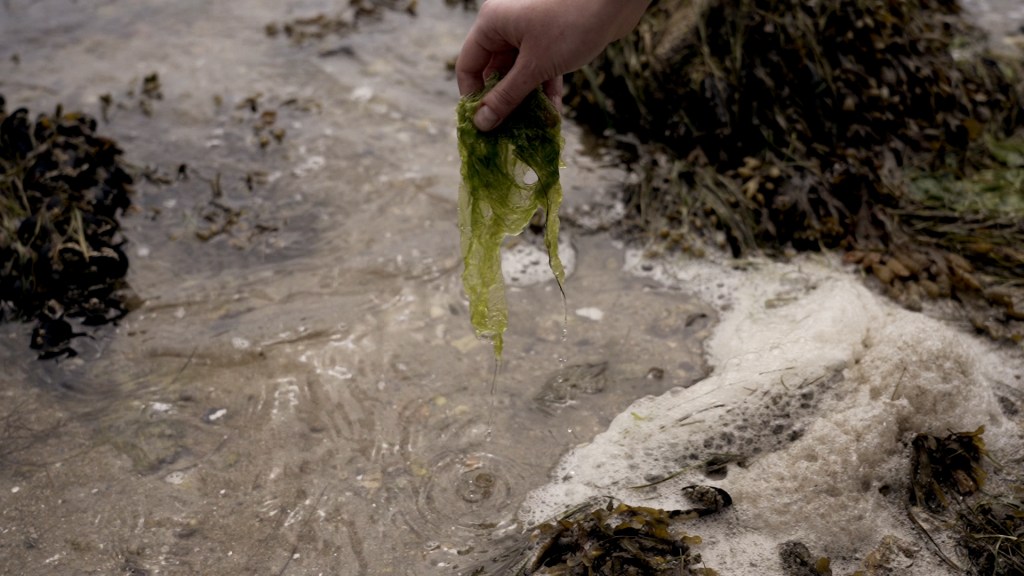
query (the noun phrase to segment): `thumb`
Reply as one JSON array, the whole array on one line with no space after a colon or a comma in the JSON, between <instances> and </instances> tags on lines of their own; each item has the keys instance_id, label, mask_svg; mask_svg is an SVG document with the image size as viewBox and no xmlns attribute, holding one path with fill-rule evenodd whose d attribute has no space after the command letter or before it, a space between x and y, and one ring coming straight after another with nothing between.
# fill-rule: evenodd
<instances>
[{"instance_id":1,"label":"thumb","mask_svg":"<svg viewBox=\"0 0 1024 576\"><path fill-rule=\"evenodd\" d=\"M533 72L520 64L521 56L506 75L483 98L480 106L474 116L474 123L479 130L488 131L496 127L534 90L542 83Z\"/></svg>"}]
</instances>

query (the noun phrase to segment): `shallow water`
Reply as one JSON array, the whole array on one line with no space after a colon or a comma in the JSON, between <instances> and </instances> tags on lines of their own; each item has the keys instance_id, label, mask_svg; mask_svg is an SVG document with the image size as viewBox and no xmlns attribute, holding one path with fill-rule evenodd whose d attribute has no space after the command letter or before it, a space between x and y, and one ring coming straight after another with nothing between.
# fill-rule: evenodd
<instances>
[{"instance_id":1,"label":"shallow water","mask_svg":"<svg viewBox=\"0 0 1024 576\"><path fill-rule=\"evenodd\" d=\"M586 153L574 128L567 125L566 212L587 226L570 228L576 268L567 281L567 309L552 281L512 289L503 370L492 393L490 346L473 338L460 285L456 220L458 173L453 121L457 89L444 64L455 55L473 16L424 1L416 18L398 12L361 23L358 33L296 45L266 35L264 26L344 6L323 0L247 1L7 0L0 4L0 89L10 107L51 110L57 103L101 115L103 93L113 100L100 130L125 146L127 161L154 169L167 183L138 182L135 209L124 222L132 264L129 280L146 304L117 325L95 329L75 342L79 358L39 363L28 348L28 326L0 325L0 574L452 574L486 559L504 536L518 533L523 499L575 488L581 480L548 474L578 466L584 493L607 491L618 479L586 468L609 461L620 431L652 419L631 409L687 399L714 387L743 396L745 382L716 386L742 366L756 372L763 353L793 344L785 319L821 324L811 334L851 331L825 352L839 359L851 382L870 381L891 401L869 416L830 391L800 419L811 441L777 448L748 471L732 469L728 481L737 503L715 534L716 517L696 527L706 537L708 566L760 572L777 559L774 538L797 534L853 567L875 543L842 541L831 551L821 548L845 524L820 519L852 518L863 533L906 513L897 496L875 496L876 483L902 478L901 440L923 426L913 422L901 436L873 423L952 416L910 408L890 390L905 355L957 356L978 346L966 335L944 335L935 346L868 346L885 332L862 315L899 317L859 287L846 287L835 322L811 285L845 282L834 269L814 282L789 283L818 273L781 266L781 289L746 299L751 314L729 313L729 294L757 293L777 280L739 262L740 270L681 271L669 283L653 277L661 265L636 264L600 229L602 211L625 175ZM1005 435L990 439L1009 463L1024 457L1010 440L1021 425L983 404L963 416L993 412ZM885 474L848 475L850 446L885 456ZM1019 349L1001 364L996 351L1008 403L1022 405ZM720 358L712 379L654 398L671 387L691 385L704 376L703 341L714 329ZM642 457L633 470L626 459L608 462L630 480L657 472ZM960 361L972 383L991 380L968 353ZM141 95L142 78L158 71L163 98ZM549 499L525 513L543 517L565 503ZM857 367L865 349L889 372ZM936 561L922 540L916 566ZM831 489L822 495L818 479L842 477ZM837 413L854 433L835 434ZM852 333L853 325L869 324L868 337ZM653 437L684 445L699 436L667 438ZM270 133L278 127L287 131L279 144ZM1007 3L977 1L980 10ZM835 468L811 468L818 459Z\"/></svg>"},{"instance_id":2,"label":"shallow water","mask_svg":"<svg viewBox=\"0 0 1024 576\"><path fill-rule=\"evenodd\" d=\"M283 37L269 38L264 25L332 10L343 2L123 1L11 0L0 6L0 88L10 109L23 105L35 113L57 106L103 115L102 94L113 100L99 131L122 144L128 161L166 180L160 184L139 179L135 210L123 221L131 263L129 281L146 304L115 326L94 329L74 342L78 358L39 363L27 347L29 326L2 325L0 427L0 545L3 573L324 574L447 574L485 558L492 539L517 530L516 510L527 492L543 484L560 454L603 429L631 401L702 377L701 342L714 320L712 309L695 298L622 273L623 250L605 235L570 229L577 267L567 282L567 310L552 281L516 288L509 295L511 317L502 371L492 392L490 346L474 339L460 285L456 220L458 172L453 120L457 91L444 62L456 54L472 15L424 1L417 17L395 12L360 24L358 32L296 46ZM586 155L570 126L564 178L568 212L586 215L589 205L612 195L623 174ZM158 72L162 96L141 94L142 78ZM280 126L285 137L261 147L259 137Z\"/></svg>"}]
</instances>

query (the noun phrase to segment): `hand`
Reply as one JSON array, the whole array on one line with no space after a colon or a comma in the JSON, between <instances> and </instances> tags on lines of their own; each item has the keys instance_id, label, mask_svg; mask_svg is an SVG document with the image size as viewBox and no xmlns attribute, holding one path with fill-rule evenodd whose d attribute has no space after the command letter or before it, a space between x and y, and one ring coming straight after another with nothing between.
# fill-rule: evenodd
<instances>
[{"instance_id":1,"label":"hand","mask_svg":"<svg viewBox=\"0 0 1024 576\"><path fill-rule=\"evenodd\" d=\"M485 131L495 128L532 91L541 86L558 110L561 110L562 75L584 66L601 53L609 43L626 35L633 29L651 0L485 0L460 52L456 64L456 72L460 93L464 95L483 89L486 78L497 72L504 77L483 99L474 119L477 128Z\"/></svg>"}]
</instances>

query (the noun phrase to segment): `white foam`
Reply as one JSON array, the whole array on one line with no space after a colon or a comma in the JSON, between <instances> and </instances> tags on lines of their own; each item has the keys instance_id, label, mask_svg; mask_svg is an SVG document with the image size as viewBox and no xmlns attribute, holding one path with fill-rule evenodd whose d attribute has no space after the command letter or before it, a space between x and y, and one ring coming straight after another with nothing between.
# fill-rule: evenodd
<instances>
[{"instance_id":1,"label":"white foam","mask_svg":"<svg viewBox=\"0 0 1024 576\"><path fill-rule=\"evenodd\" d=\"M908 552L906 575L948 573L906 518L909 441L916 433L943 434L986 426L985 440L993 451L1019 443L1019 427L1004 417L995 398L998 386L1019 386L1024 369L1020 356L920 314L903 310L865 288L859 279L824 258L804 258L795 263L747 262L740 266L704 262L652 263L633 253L627 259L627 269L672 285L689 287L719 307L722 317L706 347L713 374L691 387L637 400L590 443L575 448L558 464L553 482L531 493L520 512L525 524L540 523L592 496L612 496L630 503L671 509L690 508L678 489L696 483L717 485L733 495L734 508L696 523L692 531L705 538L700 550L707 566L734 575L780 573L777 545L788 540L802 541L817 555L828 555L838 573L851 573L874 548L899 545ZM748 456L744 466L730 465L726 478L710 481L700 466L716 453ZM674 479L646 488L632 488L683 471Z\"/></svg>"},{"instance_id":2,"label":"white foam","mask_svg":"<svg viewBox=\"0 0 1024 576\"><path fill-rule=\"evenodd\" d=\"M523 287L531 285L554 281L554 277L549 265L547 251L540 243L533 243L521 237L517 237L502 249L501 254L503 278L510 287ZM576 253L568 233L564 232L559 235L559 244L558 251L567 279L574 273L576 262Z\"/></svg>"}]
</instances>

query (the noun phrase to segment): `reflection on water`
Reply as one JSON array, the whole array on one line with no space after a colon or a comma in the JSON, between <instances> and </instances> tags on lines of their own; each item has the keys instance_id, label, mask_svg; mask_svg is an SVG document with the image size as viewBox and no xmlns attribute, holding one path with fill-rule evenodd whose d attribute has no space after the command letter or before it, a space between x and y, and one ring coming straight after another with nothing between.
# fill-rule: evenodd
<instances>
[{"instance_id":1,"label":"reflection on water","mask_svg":"<svg viewBox=\"0 0 1024 576\"><path fill-rule=\"evenodd\" d=\"M117 326L102 327L74 342L81 356L58 364L37 362L28 354L26 326L2 325L0 408L0 527L5 573L450 574L487 556L492 540L519 530L515 516L524 494L542 484L559 456L570 446L587 441L635 398L691 382L702 375L700 343L712 319L708 308L687 295L653 288L622 274L622 253L607 236L576 234L577 270L567 283L569 322L564 342L562 299L553 283L512 288L503 371L492 394L490 346L473 338L461 289L455 209L458 171L454 133L455 86L443 64L455 54L472 16L424 1L416 18L396 13L366 24L358 34L300 48L264 35L265 23L337 8L327 1L134 1L12 0L0 6L0 89L11 106L100 110L101 94L115 100L100 130L125 146L129 161L168 177L157 183L139 179L136 210L125 219L132 284L147 304ZM571 134L565 174L567 209L581 212L622 176L580 155L578 138ZM130 88L151 71L159 72L164 96L144 115ZM287 136L263 147L254 123L268 109Z\"/></svg>"}]
</instances>

